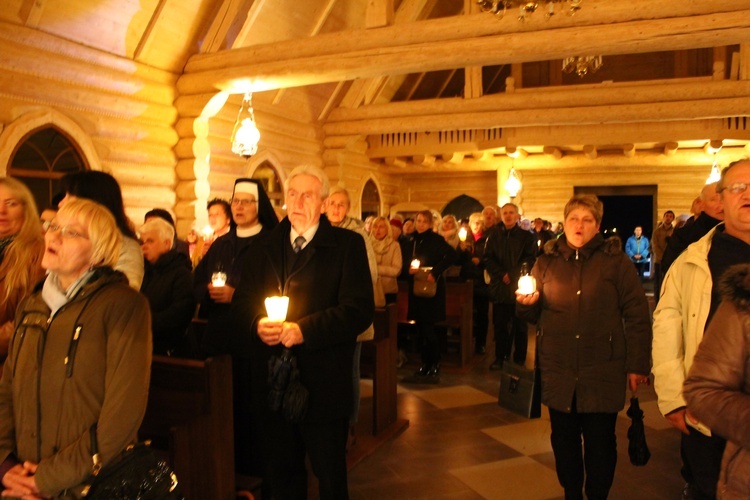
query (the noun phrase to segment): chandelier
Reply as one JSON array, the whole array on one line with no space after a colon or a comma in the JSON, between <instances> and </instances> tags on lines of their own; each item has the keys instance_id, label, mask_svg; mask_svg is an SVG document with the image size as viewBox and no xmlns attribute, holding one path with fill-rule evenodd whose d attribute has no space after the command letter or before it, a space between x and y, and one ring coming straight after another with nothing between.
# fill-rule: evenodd
<instances>
[{"instance_id":1,"label":"chandelier","mask_svg":"<svg viewBox=\"0 0 750 500\"><path fill-rule=\"evenodd\" d=\"M246 93L243 100L233 131L231 139L232 147L232 152L243 157L249 157L257 153L260 134L256 124L252 106L252 93Z\"/></svg>"},{"instance_id":2,"label":"chandelier","mask_svg":"<svg viewBox=\"0 0 750 500\"><path fill-rule=\"evenodd\" d=\"M556 4L560 4L562 9L567 15L572 16L576 14L581 8L581 4L583 0L547 0L546 2L523 0L476 0L482 12L490 12L502 19L509 10L518 10L518 20L522 22L527 21L528 17L538 10L542 3L546 5L546 11L545 18L549 19L555 15L555 8Z\"/></svg>"},{"instance_id":3,"label":"chandelier","mask_svg":"<svg viewBox=\"0 0 750 500\"><path fill-rule=\"evenodd\" d=\"M721 171L717 159L716 153L714 153L713 163L709 177L706 180L705 184L710 184L718 182L721 178Z\"/></svg>"},{"instance_id":4,"label":"chandelier","mask_svg":"<svg viewBox=\"0 0 750 500\"><path fill-rule=\"evenodd\" d=\"M511 198L515 198L518 194L522 187L521 180L516 172L514 167L511 167L508 178L504 185L505 190L506 190Z\"/></svg>"},{"instance_id":5,"label":"chandelier","mask_svg":"<svg viewBox=\"0 0 750 500\"><path fill-rule=\"evenodd\" d=\"M568 57L563 60L562 67L563 72L567 73L571 73L575 72L581 78L590 73L594 73L603 66L602 55L597 56L578 56Z\"/></svg>"}]
</instances>

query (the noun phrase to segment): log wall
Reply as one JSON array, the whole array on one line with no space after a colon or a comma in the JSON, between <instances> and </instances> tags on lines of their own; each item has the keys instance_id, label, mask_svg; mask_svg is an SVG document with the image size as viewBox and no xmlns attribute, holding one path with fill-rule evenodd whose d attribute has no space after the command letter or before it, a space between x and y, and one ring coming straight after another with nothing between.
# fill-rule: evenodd
<instances>
[{"instance_id":1,"label":"log wall","mask_svg":"<svg viewBox=\"0 0 750 500\"><path fill-rule=\"evenodd\" d=\"M127 213L136 225L142 222L144 213L154 207L174 208L175 202L175 157L173 149L178 139L173 126L177 116L173 103L176 75L95 50L34 30L0 22L0 52L11 57L0 58L0 122L5 132L0 135L0 174L4 175L11 156L19 141L36 130L54 124L83 147L86 162L92 167L111 173L121 185Z\"/></svg>"}]
</instances>

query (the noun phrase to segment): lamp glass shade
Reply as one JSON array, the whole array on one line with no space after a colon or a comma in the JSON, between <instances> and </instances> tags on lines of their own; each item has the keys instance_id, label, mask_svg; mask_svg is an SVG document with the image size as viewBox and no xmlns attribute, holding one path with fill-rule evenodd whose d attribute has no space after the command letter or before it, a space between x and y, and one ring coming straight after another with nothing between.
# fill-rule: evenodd
<instances>
[{"instance_id":1,"label":"lamp glass shade","mask_svg":"<svg viewBox=\"0 0 750 500\"><path fill-rule=\"evenodd\" d=\"M252 106L251 94L246 94L237 118L233 131L231 140L232 146L232 152L241 156L248 157L257 153L260 136L260 132L256 124Z\"/></svg>"}]
</instances>

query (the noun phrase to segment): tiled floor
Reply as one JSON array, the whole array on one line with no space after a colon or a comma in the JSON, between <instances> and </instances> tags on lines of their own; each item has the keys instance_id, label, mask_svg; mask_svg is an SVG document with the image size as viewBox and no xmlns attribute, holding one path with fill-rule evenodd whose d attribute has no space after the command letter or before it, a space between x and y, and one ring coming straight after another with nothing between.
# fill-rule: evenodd
<instances>
[{"instance_id":1,"label":"tiled floor","mask_svg":"<svg viewBox=\"0 0 750 500\"><path fill-rule=\"evenodd\" d=\"M534 500L563 498L563 492L557 481L549 438L550 428L546 407L540 419L528 420L497 406L499 374L488 368L494 356L488 354L474 360L473 367L467 370L452 369L448 359L444 364L441 383L436 385L399 384L398 417L409 419L409 426L402 433L384 444L350 471L349 482L351 498L356 499L512 499ZM679 433L668 425L656 408L655 395L651 388L641 388L638 395L644 412L647 437L652 456L646 467L631 466L627 453L627 430L631 422L623 411L617 421L618 462L615 480L609 496L613 500L680 499L683 483L680 476ZM417 365L411 364L399 370L400 380L412 374ZM363 381L363 398L372 393L368 381ZM363 413L371 407L371 401L363 400Z\"/></svg>"}]
</instances>

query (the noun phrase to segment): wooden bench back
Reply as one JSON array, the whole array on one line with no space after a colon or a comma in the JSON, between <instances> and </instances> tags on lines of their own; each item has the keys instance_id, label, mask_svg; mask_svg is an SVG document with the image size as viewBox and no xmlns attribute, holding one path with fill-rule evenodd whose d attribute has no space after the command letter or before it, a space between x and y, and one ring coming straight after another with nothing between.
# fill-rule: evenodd
<instances>
[{"instance_id":1,"label":"wooden bench back","mask_svg":"<svg viewBox=\"0 0 750 500\"><path fill-rule=\"evenodd\" d=\"M459 328L461 327L467 305L470 311L473 306L473 283L470 281L455 281L451 280L446 282L446 320L438 324ZM407 318L409 293L408 287L409 283L405 281L399 281L398 302L398 323L409 323Z\"/></svg>"},{"instance_id":2,"label":"wooden bench back","mask_svg":"<svg viewBox=\"0 0 750 500\"><path fill-rule=\"evenodd\" d=\"M228 356L219 356L202 361L159 356L154 356L153 361L147 410L139 433L141 439L154 439L168 443L169 460L177 475L182 491L186 498L235 499L235 477L233 433L232 378L231 361Z\"/></svg>"}]
</instances>

